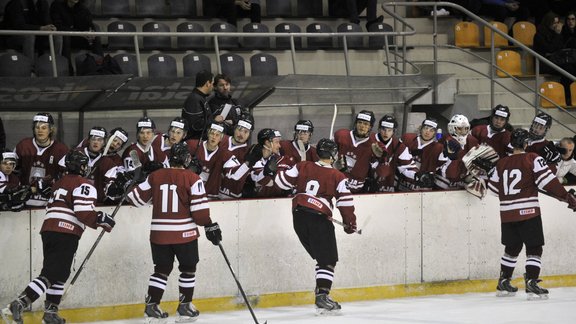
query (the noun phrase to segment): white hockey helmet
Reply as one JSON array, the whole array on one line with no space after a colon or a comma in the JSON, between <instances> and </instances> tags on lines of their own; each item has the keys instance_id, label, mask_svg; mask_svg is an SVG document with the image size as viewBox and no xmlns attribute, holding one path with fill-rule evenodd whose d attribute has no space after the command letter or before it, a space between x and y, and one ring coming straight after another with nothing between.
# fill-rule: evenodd
<instances>
[{"instance_id":1,"label":"white hockey helmet","mask_svg":"<svg viewBox=\"0 0 576 324\"><path fill-rule=\"evenodd\" d=\"M448 131L450 135L461 143L465 140L470 131L470 125L469 121L467 117L461 114L455 114L450 120L448 124Z\"/></svg>"}]
</instances>

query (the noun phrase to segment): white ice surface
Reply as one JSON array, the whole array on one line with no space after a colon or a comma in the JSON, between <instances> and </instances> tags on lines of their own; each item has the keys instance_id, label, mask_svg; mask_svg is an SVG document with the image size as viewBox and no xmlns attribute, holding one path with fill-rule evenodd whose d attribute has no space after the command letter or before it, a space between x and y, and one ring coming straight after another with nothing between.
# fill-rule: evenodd
<instances>
[{"instance_id":1,"label":"white ice surface","mask_svg":"<svg viewBox=\"0 0 576 324\"><path fill-rule=\"evenodd\" d=\"M442 323L481 323L485 324L500 323L516 323L531 324L535 323L558 324L576 324L576 288L551 288L549 300L536 300L528 301L522 288L515 297L495 297L495 293L473 293L458 295L442 295L412 298L389 299L375 301L342 303L342 314L338 316L315 316L314 306L286 307L255 309L255 313L260 324L266 321L270 324L284 323L313 324L323 323L332 324L395 323L403 324ZM241 324L255 323L247 309L239 311L215 313L202 313L196 323ZM144 323L143 319L102 322L109 324L127 324ZM172 315L168 323L175 323Z\"/></svg>"}]
</instances>

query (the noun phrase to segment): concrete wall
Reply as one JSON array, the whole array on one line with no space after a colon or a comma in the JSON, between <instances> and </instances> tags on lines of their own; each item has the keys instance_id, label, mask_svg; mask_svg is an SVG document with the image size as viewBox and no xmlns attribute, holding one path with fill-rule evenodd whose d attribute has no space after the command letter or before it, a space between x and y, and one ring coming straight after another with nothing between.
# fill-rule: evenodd
<instances>
[{"instance_id":1,"label":"concrete wall","mask_svg":"<svg viewBox=\"0 0 576 324\"><path fill-rule=\"evenodd\" d=\"M489 196L481 201L463 191L451 192L405 193L355 196L359 228L363 228L363 235L347 235L336 225L340 259L336 269L335 288L362 287L429 282L435 281L497 278L499 271L499 260L503 250L500 244L500 226L497 197ZM279 292L310 291L314 286L314 263L305 252L292 229L290 199L211 202L212 219L220 223L223 233L223 245L247 294L255 295ZM104 236L78 281L69 291L65 304L66 308L95 307L109 305L142 303L152 266L148 240L151 209L123 206L117 216L117 226L111 233ZM17 213L3 212L0 218L0 305L5 305L21 291L31 279L40 273L42 261L42 244L38 232L42 222L44 210L36 210ZM564 204L546 196L541 196L546 243L543 261L543 275L573 274L576 267L576 261L572 256L576 246L573 230L576 226L576 217ZM195 298L236 296L237 289L219 250L202 236L200 240L200 262L198 268ZM82 238L74 269L77 269L100 231L87 230ZM177 300L177 270L171 274L165 300ZM522 275L525 260L521 256L516 275ZM112 212L112 207L106 207L106 212Z\"/></svg>"}]
</instances>

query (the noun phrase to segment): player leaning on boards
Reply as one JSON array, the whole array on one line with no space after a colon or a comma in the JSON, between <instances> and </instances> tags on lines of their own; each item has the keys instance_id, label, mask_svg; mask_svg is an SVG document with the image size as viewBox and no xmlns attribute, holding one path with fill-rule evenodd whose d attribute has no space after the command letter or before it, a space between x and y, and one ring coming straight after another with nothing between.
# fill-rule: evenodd
<instances>
[{"instance_id":1,"label":"player leaning on boards","mask_svg":"<svg viewBox=\"0 0 576 324\"><path fill-rule=\"evenodd\" d=\"M329 139L321 139L317 146L318 162L308 161L300 162L288 170L279 172L275 179L276 184L284 190L296 189L296 194L292 200L293 211L293 225L300 241L310 256L317 261L316 274L315 304L319 314L337 312L342 308L337 302L331 299L329 295L333 280L335 266L338 260L338 254L334 228L332 221L332 197L337 199L336 204L343 218L344 231L349 234L356 232L356 217L354 213L353 197L348 189L346 176L340 171L331 167L338 157L337 144Z\"/></svg>"},{"instance_id":2,"label":"player leaning on boards","mask_svg":"<svg viewBox=\"0 0 576 324\"><path fill-rule=\"evenodd\" d=\"M536 298L546 299L549 291L539 286L539 278L544 239L541 216L538 198L538 190L542 191L551 196L568 203L568 208L576 211L576 197L572 194L567 192L549 168L543 158L534 152L525 152L530 136L529 131L522 129L517 129L512 132L510 143L513 149L512 155L500 159L490 171L488 188L498 196L500 201L501 231L501 241L505 248L504 254L501 259L501 272L497 287L498 296L514 295L518 289L511 285L510 281L519 255L524 244L526 246L525 289L529 299ZM483 166L488 163L480 161Z\"/></svg>"},{"instance_id":3,"label":"player leaning on boards","mask_svg":"<svg viewBox=\"0 0 576 324\"><path fill-rule=\"evenodd\" d=\"M53 185L53 192L46 209L46 216L40 231L43 245L43 267L39 276L33 280L17 298L9 304L7 312L12 318L15 323L23 323L22 312L42 295L46 293L45 309L43 319L43 324L58 324L65 323L65 320L58 315L58 309L64 290L64 285L70 274L70 270L80 239L86 226L93 228L99 226L110 232L116 223L108 214L94 210L94 205L97 200L97 190L85 176L89 173L88 158L82 151L72 150L65 155L65 162L67 174Z\"/></svg>"},{"instance_id":4,"label":"player leaning on boards","mask_svg":"<svg viewBox=\"0 0 576 324\"><path fill-rule=\"evenodd\" d=\"M178 260L180 273L179 282L180 301L177 311L179 317L177 322L188 322L195 321L200 314L192 303L195 284L195 278L196 266L199 260L198 241L199 234L197 225L205 226L206 236L214 245L218 245L221 240L221 232L217 223L213 223L210 217L210 212L204 186L199 176L191 170L187 169L192 158L186 144L181 142L172 145L170 153L170 168L162 168L148 175L146 179L132 190L127 196L130 202L139 208L148 204L153 204L150 242L154 267L154 272L150 277L148 291L146 298L145 315L147 322L152 322L156 319L165 319L169 315L158 307L167 285L167 281L173 267L175 256Z\"/></svg>"}]
</instances>

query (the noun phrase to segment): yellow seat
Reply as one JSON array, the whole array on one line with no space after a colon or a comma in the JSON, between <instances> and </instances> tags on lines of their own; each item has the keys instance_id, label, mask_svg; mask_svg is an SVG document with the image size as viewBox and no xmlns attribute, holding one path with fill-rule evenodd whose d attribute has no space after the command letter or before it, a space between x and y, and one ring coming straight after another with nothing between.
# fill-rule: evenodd
<instances>
[{"instance_id":1,"label":"yellow seat","mask_svg":"<svg viewBox=\"0 0 576 324\"><path fill-rule=\"evenodd\" d=\"M576 81L570 84L571 103L571 106L576 106Z\"/></svg>"},{"instance_id":2,"label":"yellow seat","mask_svg":"<svg viewBox=\"0 0 576 324\"><path fill-rule=\"evenodd\" d=\"M508 40L507 40L503 37L495 33L494 42L494 46L497 47L501 47L508 46ZM487 27L484 27L484 46L489 47L491 46L492 32L492 30ZM489 23L491 24L491 25L506 34L508 34L508 28L506 24L500 22L494 21Z\"/></svg>"},{"instance_id":3,"label":"yellow seat","mask_svg":"<svg viewBox=\"0 0 576 324\"><path fill-rule=\"evenodd\" d=\"M497 53L496 58L496 65L500 68L496 72L499 77L510 77L502 71L504 71L513 76L517 76L522 75L521 62L521 57L519 53L515 51L509 50L505 50Z\"/></svg>"},{"instance_id":4,"label":"yellow seat","mask_svg":"<svg viewBox=\"0 0 576 324\"><path fill-rule=\"evenodd\" d=\"M517 40L524 45L532 47L533 45L533 39L536 32L536 27L533 23L526 21L518 21L513 25L512 30L513 34L513 38Z\"/></svg>"},{"instance_id":5,"label":"yellow seat","mask_svg":"<svg viewBox=\"0 0 576 324\"><path fill-rule=\"evenodd\" d=\"M455 35L455 45L458 47L479 47L480 42L479 39L479 27L475 23L469 22L460 22L455 25L454 29Z\"/></svg>"},{"instance_id":6,"label":"yellow seat","mask_svg":"<svg viewBox=\"0 0 576 324\"><path fill-rule=\"evenodd\" d=\"M541 97L540 102L541 108L554 108L558 105L564 107L566 106L566 101L564 89L563 85L557 82L549 82L545 82L541 84L540 89L540 94L548 98L552 101L550 101L542 97Z\"/></svg>"}]
</instances>

